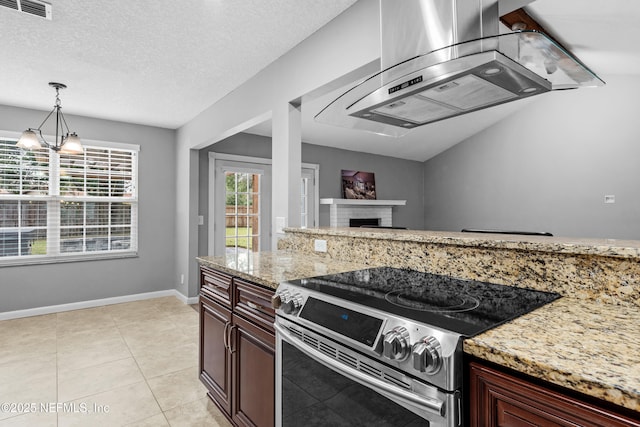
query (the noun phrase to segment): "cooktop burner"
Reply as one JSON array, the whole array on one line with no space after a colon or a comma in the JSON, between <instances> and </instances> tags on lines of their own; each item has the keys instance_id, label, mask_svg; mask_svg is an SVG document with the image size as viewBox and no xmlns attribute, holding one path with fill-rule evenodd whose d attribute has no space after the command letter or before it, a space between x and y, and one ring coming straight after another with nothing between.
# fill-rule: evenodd
<instances>
[{"instance_id":1,"label":"cooktop burner","mask_svg":"<svg viewBox=\"0 0 640 427\"><path fill-rule=\"evenodd\" d=\"M433 300L425 300L421 298L416 299L411 293L403 290L389 292L385 295L385 299L391 303L406 308L419 311L439 313L453 313L473 310L479 306L479 301L475 298L469 295L448 295L443 301L437 298Z\"/></svg>"},{"instance_id":2,"label":"cooktop burner","mask_svg":"<svg viewBox=\"0 0 640 427\"><path fill-rule=\"evenodd\" d=\"M510 320L559 298L559 294L471 280L464 280L411 270L383 267L379 267L292 281L290 283L356 303L385 311L392 314L438 327L468 336L472 336Z\"/></svg>"}]
</instances>

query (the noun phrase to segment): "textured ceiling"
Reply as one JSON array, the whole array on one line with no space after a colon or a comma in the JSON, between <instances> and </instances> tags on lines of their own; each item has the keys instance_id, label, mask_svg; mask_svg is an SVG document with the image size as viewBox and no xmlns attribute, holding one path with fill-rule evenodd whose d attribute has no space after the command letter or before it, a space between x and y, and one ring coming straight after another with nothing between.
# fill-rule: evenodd
<instances>
[{"instance_id":1,"label":"textured ceiling","mask_svg":"<svg viewBox=\"0 0 640 427\"><path fill-rule=\"evenodd\" d=\"M111 0L102 2L82 0L52 1L53 19L49 21L2 7L0 11L1 56L0 77L0 104L47 110L52 107L55 93L46 83L54 81L65 83L69 87L61 95L64 111L68 113L171 128L179 127L251 77L353 4L356 0L200 0L178 1L154 0Z\"/></svg>"},{"instance_id":2,"label":"textured ceiling","mask_svg":"<svg viewBox=\"0 0 640 427\"><path fill-rule=\"evenodd\" d=\"M355 0L201 0L182 1L150 0L112 0L104 2L73 0L53 0L53 21L48 21L0 7L0 59L0 104L48 110L52 107L54 92L46 85L50 81L61 81L70 87L61 94L66 113L171 128L177 128L230 92L354 3ZM640 16L640 2L633 0L536 0L526 8L561 42L608 83L615 84L616 76L622 74L640 75L640 44L637 33ZM507 104L419 128L402 138L395 139L313 123L313 116L333 98L327 97L304 104L303 112L303 138L306 142L417 160L426 160L535 100ZM270 123L253 130L260 134L270 134Z\"/></svg>"}]
</instances>

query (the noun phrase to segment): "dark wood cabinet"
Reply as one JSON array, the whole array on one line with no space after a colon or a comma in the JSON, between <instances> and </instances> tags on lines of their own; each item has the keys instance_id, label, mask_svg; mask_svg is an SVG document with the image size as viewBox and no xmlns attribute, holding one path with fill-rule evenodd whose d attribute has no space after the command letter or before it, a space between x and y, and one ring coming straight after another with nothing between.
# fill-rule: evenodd
<instances>
[{"instance_id":1,"label":"dark wood cabinet","mask_svg":"<svg viewBox=\"0 0 640 427\"><path fill-rule=\"evenodd\" d=\"M274 392L275 388L275 344L273 335L238 316L234 315L233 364L233 381L234 391L232 409L232 418L237 425L248 426L274 426L275 414Z\"/></svg>"},{"instance_id":2,"label":"dark wood cabinet","mask_svg":"<svg viewBox=\"0 0 640 427\"><path fill-rule=\"evenodd\" d=\"M209 396L224 413L235 426L273 427L275 420L275 333L273 327L275 314L270 305L272 290L209 268L201 265L200 320L200 378L207 388Z\"/></svg>"},{"instance_id":3,"label":"dark wood cabinet","mask_svg":"<svg viewBox=\"0 0 640 427\"><path fill-rule=\"evenodd\" d=\"M210 395L227 413L231 413L231 386L232 382L231 369L231 354L226 346L228 333L232 320L231 311L201 295L200 300L201 326L200 361L200 378L208 389Z\"/></svg>"},{"instance_id":4,"label":"dark wood cabinet","mask_svg":"<svg viewBox=\"0 0 640 427\"><path fill-rule=\"evenodd\" d=\"M559 426L604 427L640 426L640 418L624 414L604 404L600 405L543 385L535 383L497 368L472 361L469 365L469 418L471 427L526 427L537 426L552 427Z\"/></svg>"}]
</instances>

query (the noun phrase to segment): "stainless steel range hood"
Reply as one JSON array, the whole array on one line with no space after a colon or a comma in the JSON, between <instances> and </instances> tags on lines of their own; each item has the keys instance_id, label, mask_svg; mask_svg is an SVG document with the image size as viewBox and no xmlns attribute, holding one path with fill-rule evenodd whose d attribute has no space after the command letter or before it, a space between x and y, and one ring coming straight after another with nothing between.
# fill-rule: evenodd
<instances>
[{"instance_id":1,"label":"stainless steel range hood","mask_svg":"<svg viewBox=\"0 0 640 427\"><path fill-rule=\"evenodd\" d=\"M381 71L359 83L339 97L317 115L316 120L324 123L369 131L390 136L401 136L416 127L486 108L555 90L604 85L603 81L579 61L543 33L532 31L521 31L499 34L500 28L498 0L380 0L381 32Z\"/></svg>"}]
</instances>

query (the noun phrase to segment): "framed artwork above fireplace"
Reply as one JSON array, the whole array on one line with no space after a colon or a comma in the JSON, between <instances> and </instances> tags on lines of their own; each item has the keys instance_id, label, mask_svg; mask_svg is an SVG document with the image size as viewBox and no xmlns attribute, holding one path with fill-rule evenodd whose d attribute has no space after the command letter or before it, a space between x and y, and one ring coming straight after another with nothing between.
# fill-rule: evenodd
<instances>
[{"instance_id":1,"label":"framed artwork above fireplace","mask_svg":"<svg viewBox=\"0 0 640 427\"><path fill-rule=\"evenodd\" d=\"M341 170L342 186L342 190L343 198L348 199L355 199L376 200L375 174L371 172L367 172L350 170Z\"/></svg>"}]
</instances>

